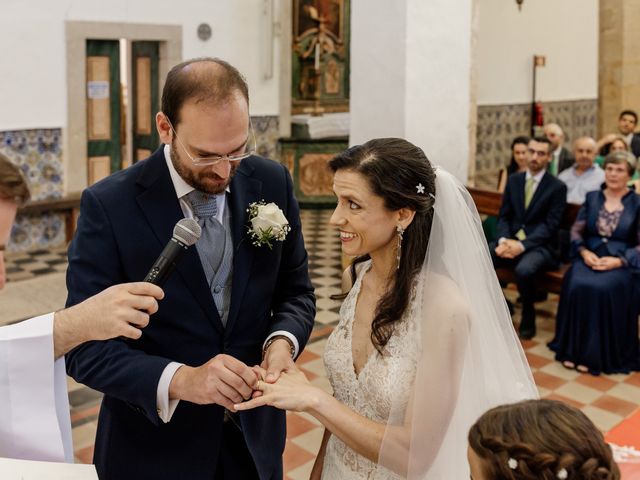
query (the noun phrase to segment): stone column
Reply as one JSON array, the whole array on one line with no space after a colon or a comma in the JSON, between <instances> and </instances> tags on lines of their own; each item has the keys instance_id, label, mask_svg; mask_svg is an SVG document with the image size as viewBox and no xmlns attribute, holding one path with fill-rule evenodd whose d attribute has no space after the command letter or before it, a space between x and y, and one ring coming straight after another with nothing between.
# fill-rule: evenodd
<instances>
[{"instance_id":1,"label":"stone column","mask_svg":"<svg viewBox=\"0 0 640 480\"><path fill-rule=\"evenodd\" d=\"M351 75L351 129L350 144L358 144L372 138L395 136L405 138L421 147L433 163L441 165L465 182L473 171L475 154L476 96L473 69L473 50L477 28L477 0L393 0L352 0Z\"/></svg>"},{"instance_id":2,"label":"stone column","mask_svg":"<svg viewBox=\"0 0 640 480\"><path fill-rule=\"evenodd\" d=\"M619 113L625 109L640 110L640 32L637 21L640 17L640 3L636 0L600 0L599 25L599 57L598 136L617 131L617 121Z\"/></svg>"}]
</instances>

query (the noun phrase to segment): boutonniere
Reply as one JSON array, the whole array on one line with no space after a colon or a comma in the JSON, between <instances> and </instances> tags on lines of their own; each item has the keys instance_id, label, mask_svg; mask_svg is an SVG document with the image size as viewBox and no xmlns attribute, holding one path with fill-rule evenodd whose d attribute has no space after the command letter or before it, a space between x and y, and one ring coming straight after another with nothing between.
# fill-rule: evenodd
<instances>
[{"instance_id":1,"label":"boutonniere","mask_svg":"<svg viewBox=\"0 0 640 480\"><path fill-rule=\"evenodd\" d=\"M251 203L247 209L249 216L250 224L248 227L248 232L252 240L252 244L255 246L267 245L271 250L273 241L284 241L291 228L282 210L274 203L266 203L263 201Z\"/></svg>"}]
</instances>

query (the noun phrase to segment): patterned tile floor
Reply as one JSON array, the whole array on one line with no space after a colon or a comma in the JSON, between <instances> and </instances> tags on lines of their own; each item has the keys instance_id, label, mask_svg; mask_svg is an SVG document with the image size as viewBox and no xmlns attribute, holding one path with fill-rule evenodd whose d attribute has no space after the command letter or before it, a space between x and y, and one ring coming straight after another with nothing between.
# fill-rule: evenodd
<instances>
[{"instance_id":1,"label":"patterned tile floor","mask_svg":"<svg viewBox=\"0 0 640 480\"><path fill-rule=\"evenodd\" d=\"M547 349L546 344L553 334L558 297L551 294L548 300L538 305L538 334L534 339L522 342L541 396L567 402L583 410L603 432L607 432L637 411L640 404L640 374L590 376L566 369L553 360L553 353ZM338 321L339 303L330 299L330 295L340 290L341 269L339 240L332 229L326 227L330 214L329 210L303 210L302 215L305 238L309 252L312 281L316 288L318 312L312 337L306 349L297 362L314 384L330 391L323 365L322 356L327 337ZM64 249L54 251L8 256L8 271L9 283L5 292L0 295L0 324L18 320L47 310L64 302L64 292L60 285L64 277L60 272L65 268ZM284 457L286 478L290 480L307 479L322 436L322 429L316 420L307 414L288 414L288 438ZM69 379L69 391L76 458L78 462L91 462L97 415L101 399L100 394ZM46 290L49 283L55 296L47 303L33 307L33 287L20 289L20 286L31 286L30 282L40 282L35 287ZM26 304L42 311L21 313L19 306ZM509 299L515 302L518 292L509 288L504 291ZM513 319L519 322L519 308ZM1 312L11 312L11 319Z\"/></svg>"}]
</instances>

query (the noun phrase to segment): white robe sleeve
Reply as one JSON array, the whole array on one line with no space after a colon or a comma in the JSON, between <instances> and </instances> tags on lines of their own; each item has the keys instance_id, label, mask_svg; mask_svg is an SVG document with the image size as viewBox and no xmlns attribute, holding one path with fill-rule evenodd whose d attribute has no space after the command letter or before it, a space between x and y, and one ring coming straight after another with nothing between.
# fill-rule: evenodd
<instances>
[{"instance_id":1,"label":"white robe sleeve","mask_svg":"<svg viewBox=\"0 0 640 480\"><path fill-rule=\"evenodd\" d=\"M0 327L0 456L21 459L60 462L73 462L73 452L64 356L54 362L53 337L53 313L37 317L12 325Z\"/></svg>"}]
</instances>

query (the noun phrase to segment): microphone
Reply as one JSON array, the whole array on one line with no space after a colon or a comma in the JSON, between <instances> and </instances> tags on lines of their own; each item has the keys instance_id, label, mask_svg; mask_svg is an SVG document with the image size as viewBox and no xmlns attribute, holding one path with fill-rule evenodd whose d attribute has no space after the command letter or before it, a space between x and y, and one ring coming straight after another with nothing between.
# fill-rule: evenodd
<instances>
[{"instance_id":1,"label":"microphone","mask_svg":"<svg viewBox=\"0 0 640 480\"><path fill-rule=\"evenodd\" d=\"M173 235L155 262L143 281L162 286L173 271L177 263L180 258L188 248L196 243L200 237L201 233L201 229L196 220L188 218L184 218L176 223L173 231Z\"/></svg>"}]
</instances>

